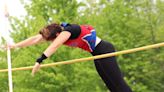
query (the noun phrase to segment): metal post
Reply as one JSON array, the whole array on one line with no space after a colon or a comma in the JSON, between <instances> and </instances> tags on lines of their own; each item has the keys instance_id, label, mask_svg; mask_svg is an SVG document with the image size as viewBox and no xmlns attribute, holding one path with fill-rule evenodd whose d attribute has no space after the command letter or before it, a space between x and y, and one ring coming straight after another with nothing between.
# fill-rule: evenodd
<instances>
[{"instance_id":1,"label":"metal post","mask_svg":"<svg viewBox=\"0 0 164 92\"><path fill-rule=\"evenodd\" d=\"M9 88L9 92L13 92L12 78L12 72L11 68L12 70L11 63L11 54L10 49L11 48L7 47L7 54L8 68L8 74Z\"/></svg>"},{"instance_id":2,"label":"metal post","mask_svg":"<svg viewBox=\"0 0 164 92\"><path fill-rule=\"evenodd\" d=\"M6 40L7 46L7 54L8 68L8 80L9 88L9 92L13 92L13 88L12 79L12 73L11 60L11 52L9 47L8 47L10 40L11 39L7 37L5 40ZM4 10L5 8L4 12L5 11L4 15L5 17L5 21L6 31L5 29L6 32L9 31L8 25L10 24L8 22L10 21L8 19L9 15L7 7L7 2L5 2ZM8 35L9 35L9 34L8 33Z\"/></svg>"}]
</instances>

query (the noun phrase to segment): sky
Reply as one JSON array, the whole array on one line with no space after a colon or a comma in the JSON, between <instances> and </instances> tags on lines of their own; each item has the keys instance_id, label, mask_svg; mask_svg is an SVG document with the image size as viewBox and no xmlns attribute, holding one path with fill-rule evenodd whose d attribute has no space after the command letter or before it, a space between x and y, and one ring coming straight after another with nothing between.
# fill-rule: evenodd
<instances>
[{"instance_id":1,"label":"sky","mask_svg":"<svg viewBox=\"0 0 164 92\"><path fill-rule=\"evenodd\" d=\"M23 6L20 2L20 0L0 0L0 9L1 9L0 13L1 15L3 10L4 12L4 4L7 3L8 10L11 16L15 16L19 17L26 14L25 10L24 10Z\"/></svg>"},{"instance_id":2,"label":"sky","mask_svg":"<svg viewBox=\"0 0 164 92\"><path fill-rule=\"evenodd\" d=\"M22 3L21 5L20 0L0 0L0 39L1 37L5 38L5 41L6 39L8 43L13 43L12 39L9 37L9 33L8 30L12 30L9 24L8 20L4 15L5 8L4 7L6 3L8 10L10 16L14 16L20 18L22 16L26 15L26 13L25 8L24 10ZM1 38L0 40L0 45L1 43Z\"/></svg>"}]
</instances>

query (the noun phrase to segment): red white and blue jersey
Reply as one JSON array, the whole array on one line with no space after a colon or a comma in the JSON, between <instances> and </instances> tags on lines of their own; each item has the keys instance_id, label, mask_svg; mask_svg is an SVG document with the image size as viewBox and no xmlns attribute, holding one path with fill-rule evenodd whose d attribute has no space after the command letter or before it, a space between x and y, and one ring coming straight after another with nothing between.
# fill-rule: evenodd
<instances>
[{"instance_id":1,"label":"red white and blue jersey","mask_svg":"<svg viewBox=\"0 0 164 92\"><path fill-rule=\"evenodd\" d=\"M89 52L93 52L94 48L95 50L96 36L96 32L94 28L90 25L80 25L81 31L81 32L78 37L74 39L70 39L65 42L64 44L72 47L78 47L84 50Z\"/></svg>"}]
</instances>

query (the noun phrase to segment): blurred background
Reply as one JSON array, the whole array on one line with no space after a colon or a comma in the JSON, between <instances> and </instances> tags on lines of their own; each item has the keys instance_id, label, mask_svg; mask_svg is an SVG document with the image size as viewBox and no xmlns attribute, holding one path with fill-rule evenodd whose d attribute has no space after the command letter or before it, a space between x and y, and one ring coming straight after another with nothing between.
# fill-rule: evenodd
<instances>
[{"instance_id":1,"label":"blurred background","mask_svg":"<svg viewBox=\"0 0 164 92\"><path fill-rule=\"evenodd\" d=\"M55 22L59 23L63 22L93 25L99 37L114 44L117 51L119 51L133 48L152 44L159 43L164 41L164 0L19 0L9 0L8 4L10 16L9 15L10 32L7 36L10 34L10 38L12 39L12 42L18 42L27 38L34 35L38 34L39 30L46 25L50 23ZM13 82L14 92L108 92L102 81L98 75L95 69L94 65L92 61L89 62L79 63L54 67L44 68L39 71L33 78L31 75L31 71L19 71L13 72ZM148 50L130 54L122 55L118 56L117 59L120 67L123 73L125 79L130 86L134 92L163 92L164 88L164 48L160 47L162 48ZM12 50L12 68L19 67L30 66L34 64L36 59L47 47L51 43L45 43L33 46L25 48ZM64 46L62 46L56 53L43 63L49 63L91 56L90 54L79 49L74 49ZM0 92L8 92L8 77L7 73L0 73ZM7 67L6 50L0 49L0 69L8 68ZM1 24L0 43L1 46L5 44L5 40L1 36L6 33L3 29L3 25L5 21L1 20ZM3 13L1 13L1 17L3 17Z\"/></svg>"}]
</instances>

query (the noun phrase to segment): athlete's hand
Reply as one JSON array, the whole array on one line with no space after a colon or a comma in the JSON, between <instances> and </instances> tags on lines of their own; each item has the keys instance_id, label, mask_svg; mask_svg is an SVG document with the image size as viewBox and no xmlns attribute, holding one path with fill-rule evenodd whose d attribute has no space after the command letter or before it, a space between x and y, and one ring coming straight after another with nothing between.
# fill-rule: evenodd
<instances>
[{"instance_id":1,"label":"athlete's hand","mask_svg":"<svg viewBox=\"0 0 164 92\"><path fill-rule=\"evenodd\" d=\"M34 76L34 75L39 69L40 68L40 64L37 62L36 62L32 70L32 76Z\"/></svg>"},{"instance_id":2,"label":"athlete's hand","mask_svg":"<svg viewBox=\"0 0 164 92\"><path fill-rule=\"evenodd\" d=\"M18 47L14 44L8 44L0 46L1 49L6 50L9 48L10 49L12 49Z\"/></svg>"},{"instance_id":3,"label":"athlete's hand","mask_svg":"<svg viewBox=\"0 0 164 92\"><path fill-rule=\"evenodd\" d=\"M17 48L17 45L15 44L8 44L7 47L9 47L11 49Z\"/></svg>"},{"instance_id":4,"label":"athlete's hand","mask_svg":"<svg viewBox=\"0 0 164 92\"><path fill-rule=\"evenodd\" d=\"M0 47L1 49L6 50L7 48L7 46L3 45L1 46Z\"/></svg>"}]
</instances>

